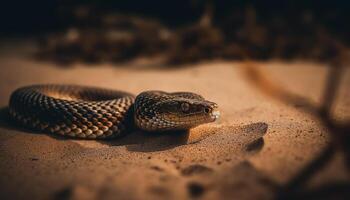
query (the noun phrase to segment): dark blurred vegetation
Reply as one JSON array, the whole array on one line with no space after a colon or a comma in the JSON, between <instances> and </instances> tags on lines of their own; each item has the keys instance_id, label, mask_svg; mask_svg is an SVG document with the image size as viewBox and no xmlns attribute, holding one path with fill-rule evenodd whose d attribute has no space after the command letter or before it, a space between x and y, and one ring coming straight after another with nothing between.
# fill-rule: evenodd
<instances>
[{"instance_id":1,"label":"dark blurred vegetation","mask_svg":"<svg viewBox=\"0 0 350 200\"><path fill-rule=\"evenodd\" d=\"M139 57L161 57L165 63L184 63L212 59L242 59L246 57L261 60L272 58L292 59L299 58L323 61L331 59L337 52L334 42L340 43L347 48L350 44L349 37L350 29L348 25L350 18L349 12L350 2L340 0L328 1L295 1L291 0L279 1L242 1L204 1L199 0L151 1L132 0L126 1L110 1L84 0L70 1L66 0L46 1L20 1L16 0L2 6L1 18L2 22L1 36L39 36L40 51L38 57L65 63L80 61L87 62L122 62Z\"/></svg>"}]
</instances>

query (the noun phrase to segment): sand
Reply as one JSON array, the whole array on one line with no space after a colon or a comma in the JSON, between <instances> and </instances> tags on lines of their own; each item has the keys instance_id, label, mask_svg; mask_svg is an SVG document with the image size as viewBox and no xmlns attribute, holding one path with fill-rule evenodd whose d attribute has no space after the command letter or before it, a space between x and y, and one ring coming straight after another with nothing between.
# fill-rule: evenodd
<instances>
[{"instance_id":1,"label":"sand","mask_svg":"<svg viewBox=\"0 0 350 200\"><path fill-rule=\"evenodd\" d=\"M184 66L174 69L141 67L135 64L121 64L117 66L110 64L88 65L77 63L68 69L52 63L32 60L33 45L31 42L17 41L2 42L0 50L0 102L1 112L0 135L0 199L7 199L194 199L271 199L279 186L285 183L322 150L329 140L326 130L313 118L303 113L298 105L284 105L260 93L245 80L241 73L242 63L218 61ZM21 86L40 83L64 83L96 86L127 91L136 94L144 90L189 91L198 93L210 100L218 103L222 115L218 122L201 126L186 132L162 134L149 134L138 131L118 140L101 141L74 140L45 134L35 133L10 124L7 118L6 109L11 92ZM324 65L307 62L296 61L289 63L278 61L271 61L258 64L280 85L291 91L308 97L317 103L320 99L327 69ZM327 182L348 179L341 155L337 155L311 182L310 187ZM349 119L350 98L350 69L345 74L334 112L335 116L340 120Z\"/></svg>"}]
</instances>

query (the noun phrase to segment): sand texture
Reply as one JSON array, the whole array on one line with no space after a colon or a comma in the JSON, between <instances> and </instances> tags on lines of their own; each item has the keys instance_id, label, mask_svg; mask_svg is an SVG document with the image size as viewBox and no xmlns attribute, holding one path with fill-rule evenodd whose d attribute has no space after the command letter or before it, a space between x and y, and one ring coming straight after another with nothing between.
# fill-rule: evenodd
<instances>
[{"instance_id":1,"label":"sand texture","mask_svg":"<svg viewBox=\"0 0 350 200\"><path fill-rule=\"evenodd\" d=\"M301 112L300 105L284 105L260 93L245 80L241 73L242 63L236 62L215 62L184 66L180 68L145 68L131 64L121 64L117 66L106 64L96 66L79 64L66 68L47 62L41 62L31 59L31 43L7 42L0 48L0 105L1 109L0 134L0 199L7 199L194 199L271 199L279 186L287 181L322 150L329 141L328 133L315 119ZM118 140L106 141L73 140L51 135L32 132L14 125L8 120L6 109L11 92L18 87L38 83L80 84L121 90L137 94L144 90L189 91L198 93L219 105L221 117L218 122L200 126L187 132L179 132L164 134L151 134L138 131ZM306 96L316 103L320 101L327 68L319 64L300 62L287 63L276 61L260 63L275 82L292 92ZM311 182L310 187L326 182L340 180L349 180L340 154ZM346 70L334 111L335 116L341 120L349 118L350 100L350 70Z\"/></svg>"}]
</instances>

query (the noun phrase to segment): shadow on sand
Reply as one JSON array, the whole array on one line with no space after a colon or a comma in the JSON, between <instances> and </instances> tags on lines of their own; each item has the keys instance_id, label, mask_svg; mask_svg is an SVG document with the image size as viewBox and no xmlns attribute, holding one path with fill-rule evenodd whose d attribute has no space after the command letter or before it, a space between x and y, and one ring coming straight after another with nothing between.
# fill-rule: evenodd
<instances>
[{"instance_id":1,"label":"shadow on sand","mask_svg":"<svg viewBox=\"0 0 350 200\"><path fill-rule=\"evenodd\" d=\"M178 131L156 132L146 132L139 130L135 130L123 136L115 139L105 140L95 140L95 142L111 146L126 146L128 151L139 152L147 152L162 151L174 148L178 146L196 143L191 140L190 135L190 131ZM260 151L264 145L264 141L263 136L266 132L268 127L267 123L259 122L241 126L237 126L240 131L233 131L238 133L242 131L245 132L250 132L254 135L257 131L257 137L249 141L247 139L245 146L245 151L255 153ZM0 108L0 127L7 129L21 132L23 134L27 133L30 134L44 134L44 133L29 129L25 128L13 121L9 115L8 107ZM65 137L58 135L50 134L46 134L49 136L56 139L61 140L72 140L72 138ZM215 134L221 130L217 129L212 133L203 134L208 136L206 136L195 142L199 142L203 139Z\"/></svg>"},{"instance_id":2,"label":"shadow on sand","mask_svg":"<svg viewBox=\"0 0 350 200\"><path fill-rule=\"evenodd\" d=\"M139 130L135 130L123 136L115 139L105 140L95 140L95 141L112 146L126 146L128 150L133 151L147 152L156 151L160 151L170 149L182 145L186 144L189 136L189 131L181 131L159 132L154 133L144 132ZM17 123L13 120L11 118L8 107L4 107L0 109L0 127L5 129L12 130L20 132L24 134L45 134L41 132L26 128ZM51 134L47 134L49 136L56 139L61 140L72 140L72 138Z\"/></svg>"}]
</instances>

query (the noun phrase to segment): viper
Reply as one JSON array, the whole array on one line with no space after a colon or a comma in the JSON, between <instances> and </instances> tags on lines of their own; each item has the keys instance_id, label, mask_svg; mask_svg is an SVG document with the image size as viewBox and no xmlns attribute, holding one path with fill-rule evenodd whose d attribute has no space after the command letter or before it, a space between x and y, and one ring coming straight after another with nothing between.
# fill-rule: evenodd
<instances>
[{"instance_id":1,"label":"viper","mask_svg":"<svg viewBox=\"0 0 350 200\"><path fill-rule=\"evenodd\" d=\"M186 130L205 123L213 122L218 119L219 115L218 107L216 103L206 100L200 95L189 92L179 92L169 93L161 91L144 91L136 96L126 92L95 87L72 85L58 85L49 84L45 85L35 85L22 87L14 91L11 95L9 105L9 112L11 117L22 126L42 132L57 134L75 138L96 139L106 139L115 138L126 134L134 129L138 129L149 132L159 132L175 130Z\"/></svg>"}]
</instances>

